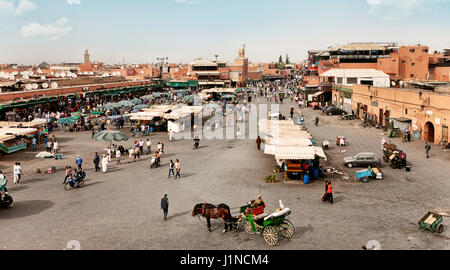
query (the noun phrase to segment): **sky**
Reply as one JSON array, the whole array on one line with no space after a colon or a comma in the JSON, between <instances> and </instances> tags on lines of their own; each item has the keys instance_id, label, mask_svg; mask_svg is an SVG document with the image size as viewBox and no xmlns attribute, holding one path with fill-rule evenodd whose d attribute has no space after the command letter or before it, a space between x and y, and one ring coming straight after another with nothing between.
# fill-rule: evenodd
<instances>
[{"instance_id":1,"label":"sky","mask_svg":"<svg viewBox=\"0 0 450 270\"><path fill-rule=\"evenodd\" d=\"M401 45L422 44L429 45L431 51L450 48L450 0L242 0L0 0L0 63L37 64L41 63L82 62L84 50L88 49L92 59L110 64L122 63L124 57L126 63L155 63L159 57L168 57L170 63L189 63L198 58L212 59L218 54L220 60L231 62L237 55L239 47L245 44L247 55L252 63L277 61L280 55L288 54L291 62L299 62L307 58L307 50L320 49L351 42L397 42Z\"/></svg>"}]
</instances>

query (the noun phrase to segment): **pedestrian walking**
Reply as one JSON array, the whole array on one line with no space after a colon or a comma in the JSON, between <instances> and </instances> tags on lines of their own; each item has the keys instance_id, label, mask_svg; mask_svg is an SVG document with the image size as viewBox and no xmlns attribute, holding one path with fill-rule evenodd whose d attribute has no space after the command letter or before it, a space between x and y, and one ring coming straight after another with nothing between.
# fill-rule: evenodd
<instances>
[{"instance_id":1,"label":"pedestrian walking","mask_svg":"<svg viewBox=\"0 0 450 270\"><path fill-rule=\"evenodd\" d=\"M181 178L180 171L181 173L181 165L179 160L177 159L175 164L175 168L176 172L175 179L180 178Z\"/></svg>"},{"instance_id":2,"label":"pedestrian walking","mask_svg":"<svg viewBox=\"0 0 450 270\"><path fill-rule=\"evenodd\" d=\"M333 204L333 191L332 187L331 182L328 182L327 191L327 198L328 196L327 200L332 204Z\"/></svg>"},{"instance_id":3,"label":"pedestrian walking","mask_svg":"<svg viewBox=\"0 0 450 270\"><path fill-rule=\"evenodd\" d=\"M116 150L116 157L117 165L120 165L121 163L121 151L120 150Z\"/></svg>"},{"instance_id":4,"label":"pedestrian walking","mask_svg":"<svg viewBox=\"0 0 450 270\"><path fill-rule=\"evenodd\" d=\"M261 146L262 140L259 135L256 141L257 147L257 148L260 152L261 149Z\"/></svg>"},{"instance_id":5,"label":"pedestrian walking","mask_svg":"<svg viewBox=\"0 0 450 270\"><path fill-rule=\"evenodd\" d=\"M78 169L78 170L82 170L82 159L80 155L79 154L76 160L76 162Z\"/></svg>"},{"instance_id":6,"label":"pedestrian walking","mask_svg":"<svg viewBox=\"0 0 450 270\"><path fill-rule=\"evenodd\" d=\"M20 162L16 162L14 167L13 168L14 180L14 184L21 184L21 178L23 173L22 168Z\"/></svg>"},{"instance_id":7,"label":"pedestrian walking","mask_svg":"<svg viewBox=\"0 0 450 270\"><path fill-rule=\"evenodd\" d=\"M65 178L63 184L64 184L68 181L66 180L70 180L72 177L72 168L70 166L66 166L65 174Z\"/></svg>"},{"instance_id":8,"label":"pedestrian walking","mask_svg":"<svg viewBox=\"0 0 450 270\"><path fill-rule=\"evenodd\" d=\"M144 144L145 144L143 139L141 139L139 143L139 146L140 154L142 154L143 156L144 152L143 154Z\"/></svg>"},{"instance_id":9,"label":"pedestrian walking","mask_svg":"<svg viewBox=\"0 0 450 270\"><path fill-rule=\"evenodd\" d=\"M425 145L426 154L426 158L430 158L431 145L428 143L430 142L426 142Z\"/></svg>"},{"instance_id":10,"label":"pedestrian walking","mask_svg":"<svg viewBox=\"0 0 450 270\"><path fill-rule=\"evenodd\" d=\"M102 163L102 169L103 173L106 173L108 168L109 161L108 156L104 155L103 154Z\"/></svg>"},{"instance_id":11,"label":"pedestrian walking","mask_svg":"<svg viewBox=\"0 0 450 270\"><path fill-rule=\"evenodd\" d=\"M175 165L173 161L174 160L170 160L169 167L169 173L168 178L172 177L170 176L175 176L175 175L174 171Z\"/></svg>"},{"instance_id":12,"label":"pedestrian walking","mask_svg":"<svg viewBox=\"0 0 450 270\"><path fill-rule=\"evenodd\" d=\"M151 153L151 148L152 144L150 140L148 138L146 143L147 149L147 155L150 155Z\"/></svg>"},{"instance_id":13,"label":"pedestrian walking","mask_svg":"<svg viewBox=\"0 0 450 270\"><path fill-rule=\"evenodd\" d=\"M93 137L94 139L94 137L96 133L94 126L91 130L92 139Z\"/></svg>"},{"instance_id":14,"label":"pedestrian walking","mask_svg":"<svg viewBox=\"0 0 450 270\"><path fill-rule=\"evenodd\" d=\"M33 137L32 140L32 151L35 152L36 152L36 147L37 141L35 137Z\"/></svg>"},{"instance_id":15,"label":"pedestrian walking","mask_svg":"<svg viewBox=\"0 0 450 270\"><path fill-rule=\"evenodd\" d=\"M49 140L47 144L47 152L51 153L53 148L53 144L51 140Z\"/></svg>"},{"instance_id":16,"label":"pedestrian walking","mask_svg":"<svg viewBox=\"0 0 450 270\"><path fill-rule=\"evenodd\" d=\"M164 155L164 144L161 140L158 145L158 150L163 157Z\"/></svg>"},{"instance_id":17,"label":"pedestrian walking","mask_svg":"<svg viewBox=\"0 0 450 270\"><path fill-rule=\"evenodd\" d=\"M95 167L95 172L101 171L100 170L99 164L100 162L100 157L96 151L94 155L94 160L93 160Z\"/></svg>"},{"instance_id":18,"label":"pedestrian walking","mask_svg":"<svg viewBox=\"0 0 450 270\"><path fill-rule=\"evenodd\" d=\"M161 200L161 208L163 211L164 216L164 220L167 220L169 206L168 195L166 194L164 194L164 196Z\"/></svg>"},{"instance_id":19,"label":"pedestrian walking","mask_svg":"<svg viewBox=\"0 0 450 270\"><path fill-rule=\"evenodd\" d=\"M316 116L315 121L315 125L318 126L319 124L320 119L319 116Z\"/></svg>"},{"instance_id":20,"label":"pedestrian walking","mask_svg":"<svg viewBox=\"0 0 450 270\"><path fill-rule=\"evenodd\" d=\"M55 156L59 151L59 146L57 141L55 139L55 142L53 144L53 149Z\"/></svg>"}]
</instances>

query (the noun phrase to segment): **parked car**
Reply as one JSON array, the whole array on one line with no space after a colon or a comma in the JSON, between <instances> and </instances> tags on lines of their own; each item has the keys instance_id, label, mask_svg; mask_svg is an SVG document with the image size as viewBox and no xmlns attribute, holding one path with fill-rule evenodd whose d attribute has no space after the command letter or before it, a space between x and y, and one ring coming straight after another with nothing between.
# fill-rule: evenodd
<instances>
[{"instance_id":1,"label":"parked car","mask_svg":"<svg viewBox=\"0 0 450 270\"><path fill-rule=\"evenodd\" d=\"M348 114L345 111L339 108L333 107L331 107L327 109L326 114L329 115L341 115Z\"/></svg>"},{"instance_id":2,"label":"parked car","mask_svg":"<svg viewBox=\"0 0 450 270\"><path fill-rule=\"evenodd\" d=\"M344 158L344 165L350 168L355 167L381 166L381 159L380 159L373 153L360 153L352 157L348 157Z\"/></svg>"}]
</instances>

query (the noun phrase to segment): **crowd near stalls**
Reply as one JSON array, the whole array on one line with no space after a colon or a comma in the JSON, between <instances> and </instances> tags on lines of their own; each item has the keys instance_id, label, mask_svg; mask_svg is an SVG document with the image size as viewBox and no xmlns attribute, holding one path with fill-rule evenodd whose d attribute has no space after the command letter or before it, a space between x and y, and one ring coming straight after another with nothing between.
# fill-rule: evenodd
<instances>
[{"instance_id":1,"label":"crowd near stalls","mask_svg":"<svg viewBox=\"0 0 450 270\"><path fill-rule=\"evenodd\" d=\"M45 127L48 122L44 119L36 119L31 122L0 122L0 151L6 154L10 154L27 148L27 146L32 144L32 139L36 137L36 140L40 139L45 133Z\"/></svg>"},{"instance_id":2,"label":"crowd near stalls","mask_svg":"<svg viewBox=\"0 0 450 270\"><path fill-rule=\"evenodd\" d=\"M321 158L325 159L327 158L322 148L314 146L314 141L309 133L301 129L301 127L294 124L292 120L266 119L259 120L259 133L265 135L264 140L265 144L264 153L270 155L274 155L277 163L276 170L284 172L286 181L288 178L299 179L308 184L311 179L317 180L323 172L319 162Z\"/></svg>"}]
</instances>

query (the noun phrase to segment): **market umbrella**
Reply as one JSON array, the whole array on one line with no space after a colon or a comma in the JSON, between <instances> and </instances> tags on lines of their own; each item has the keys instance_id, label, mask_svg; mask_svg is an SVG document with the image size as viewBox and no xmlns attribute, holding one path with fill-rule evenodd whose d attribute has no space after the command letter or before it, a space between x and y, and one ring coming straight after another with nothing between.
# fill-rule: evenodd
<instances>
[{"instance_id":1,"label":"market umbrella","mask_svg":"<svg viewBox=\"0 0 450 270\"><path fill-rule=\"evenodd\" d=\"M194 102L195 100L202 99L197 95L188 95L190 96L185 96L183 99L183 101L188 102Z\"/></svg>"},{"instance_id":2,"label":"market umbrella","mask_svg":"<svg viewBox=\"0 0 450 270\"><path fill-rule=\"evenodd\" d=\"M60 118L58 121L59 124L73 124L77 122L77 121L78 120L73 117L69 117L67 118Z\"/></svg>"},{"instance_id":3,"label":"market umbrella","mask_svg":"<svg viewBox=\"0 0 450 270\"><path fill-rule=\"evenodd\" d=\"M137 105L142 104L142 100L137 98L133 99L128 101L132 103L135 105Z\"/></svg>"},{"instance_id":4,"label":"market umbrella","mask_svg":"<svg viewBox=\"0 0 450 270\"><path fill-rule=\"evenodd\" d=\"M119 104L123 107L130 107L130 108L134 106L135 104L133 102L129 101L125 100L127 101L121 101L117 104Z\"/></svg>"},{"instance_id":5,"label":"market umbrella","mask_svg":"<svg viewBox=\"0 0 450 270\"><path fill-rule=\"evenodd\" d=\"M145 100L149 100L154 99L154 96L152 95L148 95L140 97L140 99Z\"/></svg>"},{"instance_id":6,"label":"market umbrella","mask_svg":"<svg viewBox=\"0 0 450 270\"><path fill-rule=\"evenodd\" d=\"M80 112L76 112L71 115L74 116L79 117L84 116L84 114Z\"/></svg>"},{"instance_id":7,"label":"market umbrella","mask_svg":"<svg viewBox=\"0 0 450 270\"><path fill-rule=\"evenodd\" d=\"M99 111L95 111L90 114L95 115L102 115L105 113L100 111Z\"/></svg>"},{"instance_id":8,"label":"market umbrella","mask_svg":"<svg viewBox=\"0 0 450 270\"><path fill-rule=\"evenodd\" d=\"M151 106L146 104L142 104L140 105L136 105L134 108L133 112L138 112L142 110L143 109L148 108Z\"/></svg>"},{"instance_id":9,"label":"market umbrella","mask_svg":"<svg viewBox=\"0 0 450 270\"><path fill-rule=\"evenodd\" d=\"M110 142L110 146L113 140L114 141L128 141L129 138L123 133L119 131L106 130L104 131L98 132L98 133L94 135L94 140L98 141L102 141L101 140Z\"/></svg>"},{"instance_id":10,"label":"market umbrella","mask_svg":"<svg viewBox=\"0 0 450 270\"><path fill-rule=\"evenodd\" d=\"M39 158L52 158L56 157L52 154L48 152L42 152L38 154L34 157Z\"/></svg>"},{"instance_id":11,"label":"market umbrella","mask_svg":"<svg viewBox=\"0 0 450 270\"><path fill-rule=\"evenodd\" d=\"M118 108L121 108L122 106L121 104L117 103L109 103L105 105L101 108L105 111L110 110L114 110Z\"/></svg>"}]
</instances>

